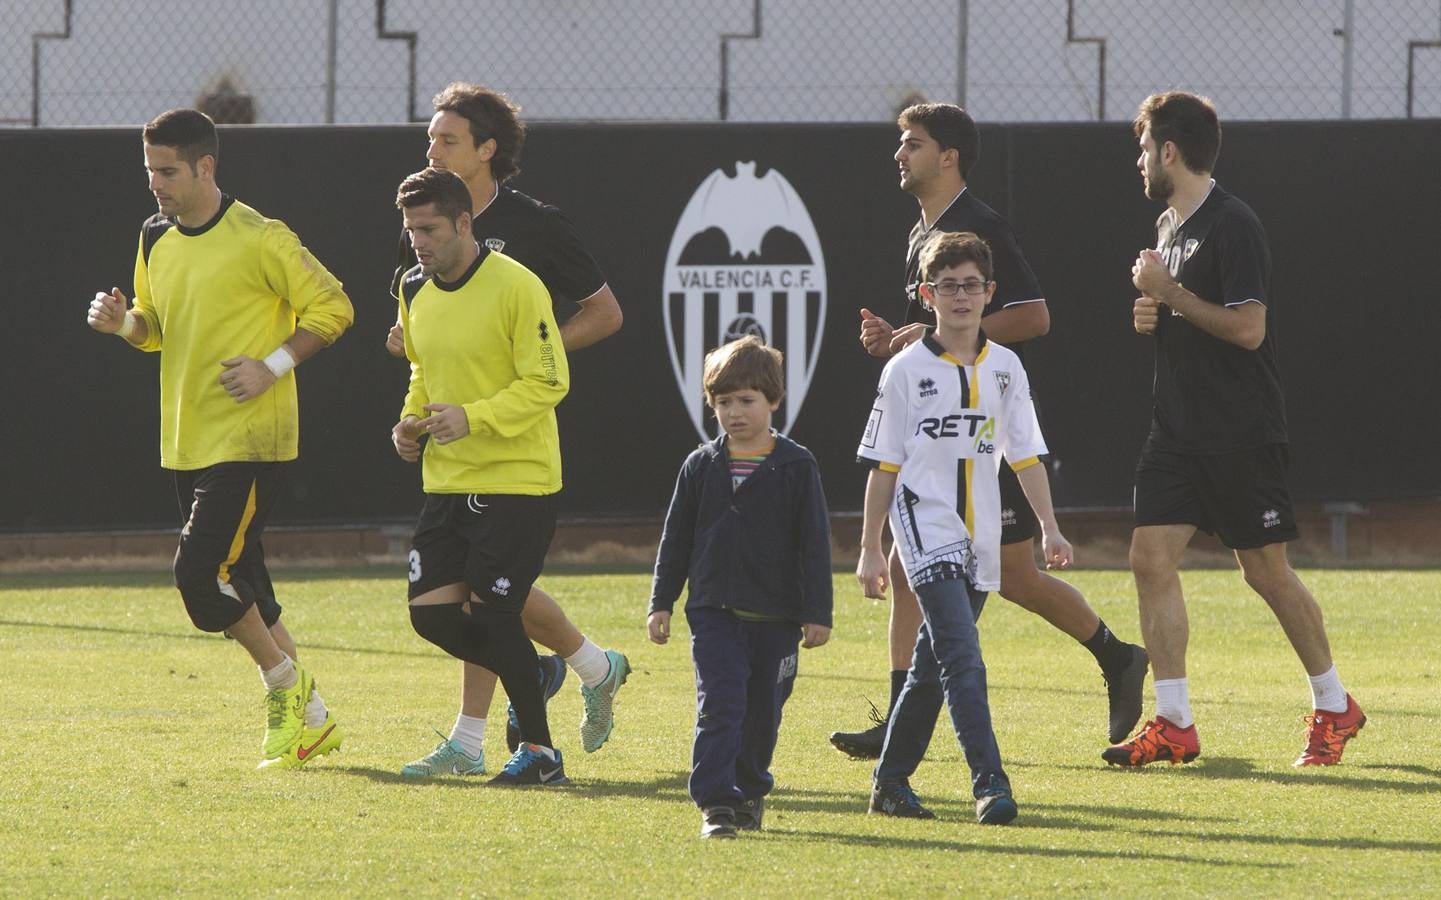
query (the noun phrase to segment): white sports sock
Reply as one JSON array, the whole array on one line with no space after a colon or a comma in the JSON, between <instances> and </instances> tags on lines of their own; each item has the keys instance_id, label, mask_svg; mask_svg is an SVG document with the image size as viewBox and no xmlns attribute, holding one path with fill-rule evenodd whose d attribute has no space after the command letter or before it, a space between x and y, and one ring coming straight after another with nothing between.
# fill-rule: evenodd
<instances>
[{"instance_id":1,"label":"white sports sock","mask_svg":"<svg viewBox=\"0 0 1441 900\"><path fill-rule=\"evenodd\" d=\"M566 662L587 687L595 687L605 680L610 671L610 662L604 651L587 638L583 638L582 646L572 655L564 658Z\"/></svg>"},{"instance_id":2,"label":"white sports sock","mask_svg":"<svg viewBox=\"0 0 1441 900\"><path fill-rule=\"evenodd\" d=\"M283 657L282 662L270 670L259 670L266 690L289 689L297 683L298 677L293 661L287 656Z\"/></svg>"},{"instance_id":3,"label":"white sports sock","mask_svg":"<svg viewBox=\"0 0 1441 900\"><path fill-rule=\"evenodd\" d=\"M313 689L309 700L305 708L305 727L313 729L317 729L323 726L328 715L327 707L317 690Z\"/></svg>"},{"instance_id":4,"label":"white sports sock","mask_svg":"<svg viewBox=\"0 0 1441 900\"><path fill-rule=\"evenodd\" d=\"M483 740L488 719L471 717L461 713L457 718L450 735L450 740L459 745L467 755L473 758L479 758L482 752Z\"/></svg>"},{"instance_id":5,"label":"white sports sock","mask_svg":"<svg viewBox=\"0 0 1441 900\"><path fill-rule=\"evenodd\" d=\"M1156 714L1168 720L1181 728L1190 727L1194 722L1189 704L1188 681L1185 677L1177 679L1155 680L1154 685L1156 700Z\"/></svg>"},{"instance_id":6,"label":"white sports sock","mask_svg":"<svg viewBox=\"0 0 1441 900\"><path fill-rule=\"evenodd\" d=\"M1347 708L1347 696L1340 680L1335 665L1319 676L1308 676L1313 699L1313 709L1343 714Z\"/></svg>"}]
</instances>

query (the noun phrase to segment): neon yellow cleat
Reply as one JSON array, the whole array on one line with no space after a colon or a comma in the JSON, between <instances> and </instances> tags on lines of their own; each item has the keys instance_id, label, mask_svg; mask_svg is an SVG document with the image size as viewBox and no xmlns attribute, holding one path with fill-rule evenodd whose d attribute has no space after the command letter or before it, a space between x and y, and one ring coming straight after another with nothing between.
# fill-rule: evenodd
<instances>
[{"instance_id":1,"label":"neon yellow cleat","mask_svg":"<svg viewBox=\"0 0 1441 900\"><path fill-rule=\"evenodd\" d=\"M300 768L316 758L340 749L342 741L342 734L332 713L327 712L326 721L318 728L303 728L300 740L278 757L263 760L257 768L279 768L283 769Z\"/></svg>"},{"instance_id":2,"label":"neon yellow cleat","mask_svg":"<svg viewBox=\"0 0 1441 900\"><path fill-rule=\"evenodd\" d=\"M296 663L297 681L291 688L268 690L265 702L267 713L267 725L262 747L262 755L265 760L275 759L294 749L301 739L304 728L304 710L314 689L315 681L309 672Z\"/></svg>"}]
</instances>

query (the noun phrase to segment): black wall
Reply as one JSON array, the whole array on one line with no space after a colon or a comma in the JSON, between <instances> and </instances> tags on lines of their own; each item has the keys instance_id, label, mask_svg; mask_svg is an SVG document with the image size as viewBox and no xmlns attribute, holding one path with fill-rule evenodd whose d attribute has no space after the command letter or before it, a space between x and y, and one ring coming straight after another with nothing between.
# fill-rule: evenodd
<instances>
[{"instance_id":1,"label":"black wall","mask_svg":"<svg viewBox=\"0 0 1441 900\"><path fill-rule=\"evenodd\" d=\"M697 441L672 374L662 323L661 288L666 251L686 200L709 172L748 160L781 172L804 200L824 248L828 289L824 342L808 397L791 432L820 458L833 508L858 508L864 475L851 461L880 365L861 354L855 339L859 306L897 315L906 235L917 209L896 186L894 129L886 126L654 125L539 125L533 129L516 187L566 208L607 273L627 316L619 335L572 356L573 388L561 411L569 515L660 515L680 460ZM1217 178L1254 207L1269 231L1275 263L1273 289L1293 442L1293 486L1300 499L1380 499L1441 494L1441 475L1432 460L1441 438L1441 385L1430 349L1441 321L1434 263L1441 241L1437 218L1441 121L1360 123L1240 123L1228 126ZM178 521L168 475L158 469L157 359L87 329L84 312L94 291L130 287L139 223L155 209L146 189L138 130L0 130L0 162L7 177L0 234L6 283L0 361L7 407L0 419L0 531L171 525ZM1150 241L1157 208L1141 196L1134 139L1125 125L987 126L972 189L1010 218L1047 294L1054 326L1026 357L1055 459L1055 497L1061 506L1127 506L1132 466L1149 420L1151 342L1131 332L1129 265ZM226 191L291 226L346 285L358 317L342 341L301 368L302 458L279 522L343 522L407 518L418 508L419 470L396 460L387 437L405 388L405 367L381 347L395 308L386 291L400 218L391 203L398 180L424 163L424 129L408 127L223 129L219 182Z\"/></svg>"}]
</instances>

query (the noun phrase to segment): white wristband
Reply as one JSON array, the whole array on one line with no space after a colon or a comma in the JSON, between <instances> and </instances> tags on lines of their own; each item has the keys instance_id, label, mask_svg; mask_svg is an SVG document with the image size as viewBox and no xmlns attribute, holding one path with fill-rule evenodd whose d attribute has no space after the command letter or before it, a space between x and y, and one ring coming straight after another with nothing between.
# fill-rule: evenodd
<instances>
[{"instance_id":1,"label":"white wristband","mask_svg":"<svg viewBox=\"0 0 1441 900\"><path fill-rule=\"evenodd\" d=\"M262 361L278 380L296 366L296 360L285 345L281 345Z\"/></svg>"},{"instance_id":2,"label":"white wristband","mask_svg":"<svg viewBox=\"0 0 1441 900\"><path fill-rule=\"evenodd\" d=\"M121 337L128 340L132 333L135 331L137 318L133 312L127 310L124 316L121 324L116 334Z\"/></svg>"}]
</instances>

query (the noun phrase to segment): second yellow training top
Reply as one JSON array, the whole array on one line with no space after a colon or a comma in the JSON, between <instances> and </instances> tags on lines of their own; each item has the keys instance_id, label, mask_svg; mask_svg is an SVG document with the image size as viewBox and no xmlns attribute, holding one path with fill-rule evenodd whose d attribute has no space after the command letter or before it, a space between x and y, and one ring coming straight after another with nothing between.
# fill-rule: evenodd
<instances>
[{"instance_id":1,"label":"second yellow training top","mask_svg":"<svg viewBox=\"0 0 1441 900\"><path fill-rule=\"evenodd\" d=\"M555 408L568 391L570 373L547 289L535 274L507 256L481 248L475 263L454 283L445 283L415 267L401 281L400 317L412 373L401 416L429 417L425 404L448 403L465 407L470 435L445 445L429 440L423 452L423 484L426 493L482 493L545 495L561 490L561 459Z\"/></svg>"}]
</instances>

